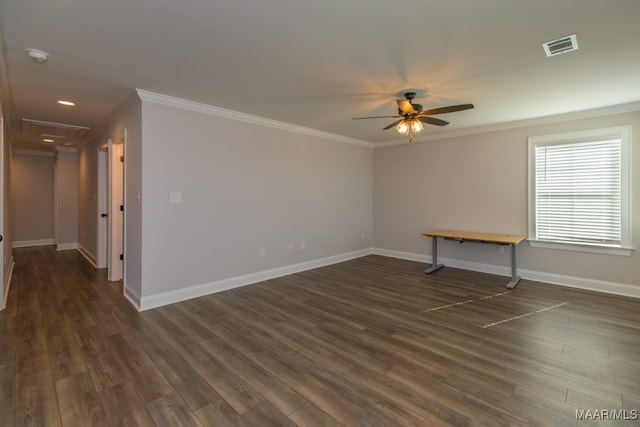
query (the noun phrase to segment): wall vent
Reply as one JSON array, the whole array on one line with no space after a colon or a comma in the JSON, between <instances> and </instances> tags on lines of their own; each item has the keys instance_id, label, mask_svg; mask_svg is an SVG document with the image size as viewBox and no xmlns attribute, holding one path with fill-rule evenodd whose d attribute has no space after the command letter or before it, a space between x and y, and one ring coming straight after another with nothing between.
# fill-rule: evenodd
<instances>
[{"instance_id":1,"label":"wall vent","mask_svg":"<svg viewBox=\"0 0 640 427\"><path fill-rule=\"evenodd\" d=\"M575 34L571 35L560 38L543 43L543 47L547 57L549 57L576 50L578 49L577 39Z\"/></svg>"}]
</instances>

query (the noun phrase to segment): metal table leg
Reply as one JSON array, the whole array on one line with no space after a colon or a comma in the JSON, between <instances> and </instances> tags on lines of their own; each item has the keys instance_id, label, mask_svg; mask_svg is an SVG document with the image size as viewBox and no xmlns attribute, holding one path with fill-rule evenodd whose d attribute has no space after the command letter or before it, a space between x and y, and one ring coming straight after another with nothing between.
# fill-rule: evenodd
<instances>
[{"instance_id":1,"label":"metal table leg","mask_svg":"<svg viewBox=\"0 0 640 427\"><path fill-rule=\"evenodd\" d=\"M517 246L511 243L511 279L507 285L505 286L509 289L512 289L516 286L520 279L520 278L517 274L516 254Z\"/></svg>"},{"instance_id":2,"label":"metal table leg","mask_svg":"<svg viewBox=\"0 0 640 427\"><path fill-rule=\"evenodd\" d=\"M444 265L442 264L438 264L437 257L437 238L436 236L432 236L432 266L424 271L425 274L429 274L438 270L444 267Z\"/></svg>"}]
</instances>

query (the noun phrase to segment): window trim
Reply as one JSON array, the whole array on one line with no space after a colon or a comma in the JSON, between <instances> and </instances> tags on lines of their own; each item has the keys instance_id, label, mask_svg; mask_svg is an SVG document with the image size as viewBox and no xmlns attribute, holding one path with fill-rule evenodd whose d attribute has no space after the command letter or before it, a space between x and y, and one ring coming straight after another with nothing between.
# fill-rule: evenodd
<instances>
[{"instance_id":1,"label":"window trim","mask_svg":"<svg viewBox=\"0 0 640 427\"><path fill-rule=\"evenodd\" d=\"M535 136L529 136L528 141L528 240L530 246L555 249L615 255L629 256L634 248L632 247L631 206L631 133L632 129L631 125L620 126ZM540 145L564 144L590 141L612 137L621 139L621 183L622 187L621 212L621 245L606 245L579 243L556 242L537 239L536 232L535 165L535 148Z\"/></svg>"}]
</instances>

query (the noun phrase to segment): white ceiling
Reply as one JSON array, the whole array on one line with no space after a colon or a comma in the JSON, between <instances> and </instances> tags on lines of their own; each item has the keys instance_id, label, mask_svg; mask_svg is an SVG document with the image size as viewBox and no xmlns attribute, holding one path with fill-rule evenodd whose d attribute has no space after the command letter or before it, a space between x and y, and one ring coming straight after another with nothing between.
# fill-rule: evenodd
<instances>
[{"instance_id":1,"label":"white ceiling","mask_svg":"<svg viewBox=\"0 0 640 427\"><path fill-rule=\"evenodd\" d=\"M425 109L472 102L476 109L437 116L452 123L446 127L426 126L430 134L640 101L640 0L353 0L280 0L258 1L236 0L93 0L0 0L2 22L3 66L2 97L16 145L25 147L41 138L23 134L22 118L94 128L136 88L194 101L374 143L399 138L393 130L381 130L394 119L351 120L354 116L393 115L397 110L394 100L407 89L415 89ZM579 50L547 59L541 43L576 33ZM46 64L37 64L26 57L25 48L37 48L52 55ZM72 99L78 106L71 108L56 105L56 99Z\"/></svg>"}]
</instances>

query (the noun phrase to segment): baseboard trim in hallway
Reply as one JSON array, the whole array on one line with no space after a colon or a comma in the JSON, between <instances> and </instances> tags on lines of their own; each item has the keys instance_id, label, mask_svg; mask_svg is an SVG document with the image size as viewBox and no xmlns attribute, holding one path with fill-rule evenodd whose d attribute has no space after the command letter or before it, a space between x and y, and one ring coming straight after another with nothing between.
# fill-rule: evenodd
<instances>
[{"instance_id":1,"label":"baseboard trim in hallway","mask_svg":"<svg viewBox=\"0 0 640 427\"><path fill-rule=\"evenodd\" d=\"M9 266L7 274L5 274L4 287L3 285L4 293L2 301L2 306L0 307L0 311L4 310L7 304L7 300L11 284L13 274L14 264L14 260L12 256L9 262Z\"/></svg>"}]
</instances>

